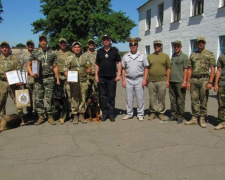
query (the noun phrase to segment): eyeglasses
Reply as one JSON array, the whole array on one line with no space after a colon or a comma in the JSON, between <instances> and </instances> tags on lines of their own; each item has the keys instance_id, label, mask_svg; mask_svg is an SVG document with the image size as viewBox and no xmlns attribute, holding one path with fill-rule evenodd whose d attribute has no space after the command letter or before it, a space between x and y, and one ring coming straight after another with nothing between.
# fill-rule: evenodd
<instances>
[{"instance_id":1,"label":"eyeglasses","mask_svg":"<svg viewBox=\"0 0 225 180\"><path fill-rule=\"evenodd\" d=\"M138 43L130 43L129 46L138 46Z\"/></svg>"},{"instance_id":2,"label":"eyeglasses","mask_svg":"<svg viewBox=\"0 0 225 180\"><path fill-rule=\"evenodd\" d=\"M27 43L27 46L33 46L33 44L31 43Z\"/></svg>"}]
</instances>

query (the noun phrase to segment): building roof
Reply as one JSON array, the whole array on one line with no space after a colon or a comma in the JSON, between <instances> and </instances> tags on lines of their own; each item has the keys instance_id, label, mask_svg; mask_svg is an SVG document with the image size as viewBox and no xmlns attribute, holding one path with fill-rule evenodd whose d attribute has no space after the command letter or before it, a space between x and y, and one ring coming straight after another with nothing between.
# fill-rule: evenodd
<instances>
[{"instance_id":1,"label":"building roof","mask_svg":"<svg viewBox=\"0 0 225 180\"><path fill-rule=\"evenodd\" d=\"M143 4L139 7L136 9L138 10L149 2L154 0L149 0Z\"/></svg>"}]
</instances>

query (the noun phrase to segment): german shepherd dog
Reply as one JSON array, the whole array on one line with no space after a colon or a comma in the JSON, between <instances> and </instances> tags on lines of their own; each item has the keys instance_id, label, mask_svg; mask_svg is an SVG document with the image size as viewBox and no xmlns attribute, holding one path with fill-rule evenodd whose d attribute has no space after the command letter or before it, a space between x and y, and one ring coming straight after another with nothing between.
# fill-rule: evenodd
<instances>
[{"instance_id":1,"label":"german shepherd dog","mask_svg":"<svg viewBox=\"0 0 225 180\"><path fill-rule=\"evenodd\" d=\"M54 107L57 112L58 112L59 116L59 120L61 124L63 124L67 117L68 102L66 96L66 94L63 87L59 85L55 85L53 93Z\"/></svg>"},{"instance_id":2,"label":"german shepherd dog","mask_svg":"<svg viewBox=\"0 0 225 180\"><path fill-rule=\"evenodd\" d=\"M17 114L13 114L9 115L0 115L0 132L2 132L4 130L10 129L18 127L23 123L23 119Z\"/></svg>"},{"instance_id":3,"label":"german shepherd dog","mask_svg":"<svg viewBox=\"0 0 225 180\"><path fill-rule=\"evenodd\" d=\"M98 97L98 93L96 91L92 91L90 96L87 100L87 105L86 114L87 116L89 121L96 122L100 122L99 119L99 113L98 102L99 104L98 100L99 102Z\"/></svg>"}]
</instances>

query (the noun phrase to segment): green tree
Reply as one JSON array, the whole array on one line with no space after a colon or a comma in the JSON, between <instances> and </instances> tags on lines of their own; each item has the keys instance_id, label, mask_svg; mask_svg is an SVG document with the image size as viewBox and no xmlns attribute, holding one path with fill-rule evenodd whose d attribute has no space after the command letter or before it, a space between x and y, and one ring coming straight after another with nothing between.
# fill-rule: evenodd
<instances>
[{"instance_id":1,"label":"green tree","mask_svg":"<svg viewBox=\"0 0 225 180\"><path fill-rule=\"evenodd\" d=\"M24 44L20 43L15 46L17 47L22 47L20 48L26 47Z\"/></svg>"},{"instance_id":2,"label":"green tree","mask_svg":"<svg viewBox=\"0 0 225 180\"><path fill-rule=\"evenodd\" d=\"M0 14L4 11L3 10L2 1L0 0ZM2 17L0 15L0 23L3 21Z\"/></svg>"},{"instance_id":3,"label":"green tree","mask_svg":"<svg viewBox=\"0 0 225 180\"><path fill-rule=\"evenodd\" d=\"M35 33L42 32L48 36L49 40L49 46L55 48L57 47L59 37L65 37L68 41L70 45L72 42L78 40L84 45L86 45L88 39L93 38L97 41L97 46L99 46L101 42L101 38L105 33L109 33L114 43L125 42L126 37L130 35L130 31L136 24L126 16L124 12L116 12L111 9L111 0L40 0L41 4L41 11L46 18L44 19L42 18L33 22L32 25L34 27L32 31Z\"/></svg>"}]
</instances>

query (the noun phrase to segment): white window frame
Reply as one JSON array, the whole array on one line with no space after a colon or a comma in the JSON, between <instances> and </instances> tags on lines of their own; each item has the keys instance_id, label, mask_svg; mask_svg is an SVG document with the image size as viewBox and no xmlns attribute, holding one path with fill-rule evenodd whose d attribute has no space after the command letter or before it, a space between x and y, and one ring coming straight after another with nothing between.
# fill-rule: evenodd
<instances>
[{"instance_id":1,"label":"white window frame","mask_svg":"<svg viewBox=\"0 0 225 180\"><path fill-rule=\"evenodd\" d=\"M146 11L146 31L151 30L151 9L150 9Z\"/></svg>"},{"instance_id":2,"label":"white window frame","mask_svg":"<svg viewBox=\"0 0 225 180\"><path fill-rule=\"evenodd\" d=\"M225 35L221 36L219 36L219 41L220 51L220 55L224 53L225 53Z\"/></svg>"},{"instance_id":3,"label":"white window frame","mask_svg":"<svg viewBox=\"0 0 225 180\"><path fill-rule=\"evenodd\" d=\"M181 0L173 0L172 11L172 22L176 22L180 21L181 17ZM180 5L177 4L178 2L179 4Z\"/></svg>"},{"instance_id":4,"label":"white window frame","mask_svg":"<svg viewBox=\"0 0 225 180\"><path fill-rule=\"evenodd\" d=\"M158 5L158 14L157 18L158 26L156 27L162 27L164 22L163 23L164 19L164 2L159 4ZM162 7L162 12L160 9L161 5ZM160 14L161 12L162 14L163 15Z\"/></svg>"},{"instance_id":5,"label":"white window frame","mask_svg":"<svg viewBox=\"0 0 225 180\"><path fill-rule=\"evenodd\" d=\"M225 7L225 0L219 0L219 8Z\"/></svg>"},{"instance_id":6,"label":"white window frame","mask_svg":"<svg viewBox=\"0 0 225 180\"><path fill-rule=\"evenodd\" d=\"M194 16L203 15L204 11L204 0L192 0L192 16Z\"/></svg>"},{"instance_id":7,"label":"white window frame","mask_svg":"<svg viewBox=\"0 0 225 180\"><path fill-rule=\"evenodd\" d=\"M192 39L191 41L190 39L190 43L191 47L190 45L191 49L191 53L192 53L198 50L197 43L197 39Z\"/></svg>"},{"instance_id":8,"label":"white window frame","mask_svg":"<svg viewBox=\"0 0 225 180\"><path fill-rule=\"evenodd\" d=\"M146 55L149 55L150 53L150 45L146 45L145 47L145 51Z\"/></svg>"}]
</instances>

